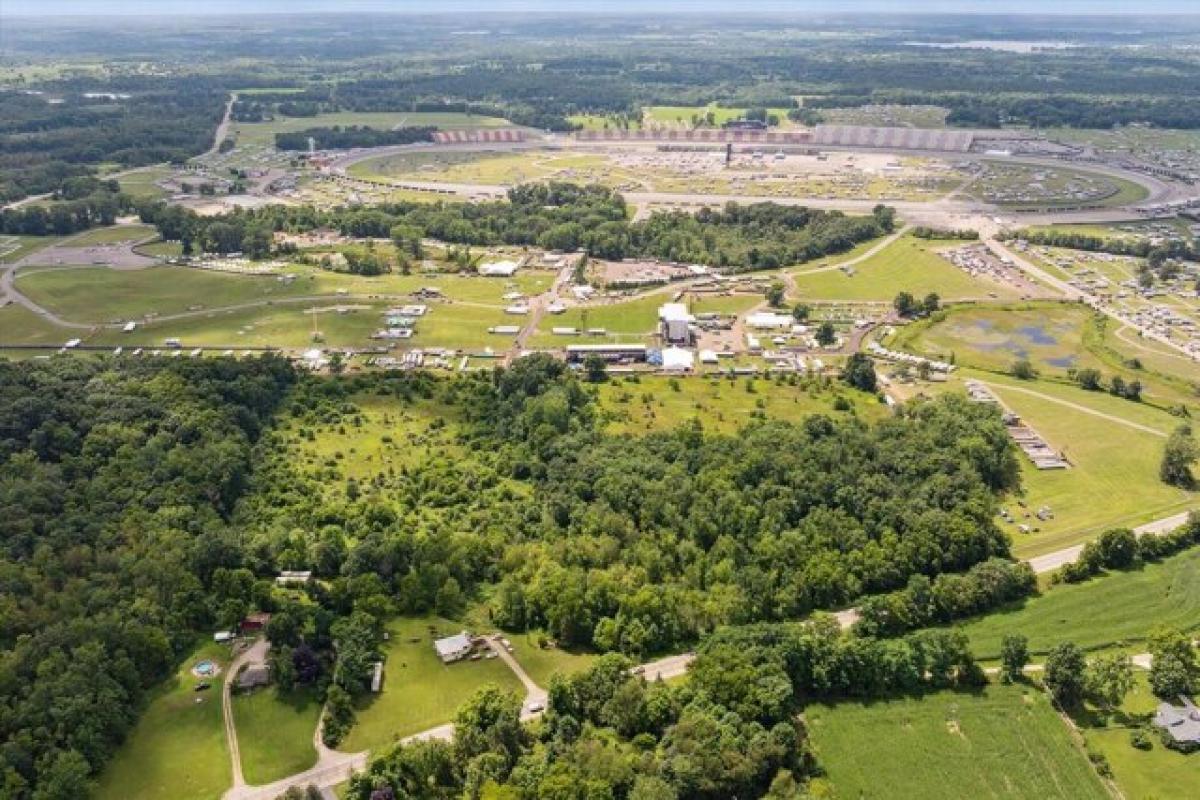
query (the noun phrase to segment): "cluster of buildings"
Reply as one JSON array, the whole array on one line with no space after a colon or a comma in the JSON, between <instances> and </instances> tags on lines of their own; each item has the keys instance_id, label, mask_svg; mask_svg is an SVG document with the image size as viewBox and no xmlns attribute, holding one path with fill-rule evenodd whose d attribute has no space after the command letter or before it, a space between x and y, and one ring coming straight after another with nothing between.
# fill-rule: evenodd
<instances>
[{"instance_id":1,"label":"cluster of buildings","mask_svg":"<svg viewBox=\"0 0 1200 800\"><path fill-rule=\"evenodd\" d=\"M428 306L421 304L411 304L389 309L384 313L384 326L370 337L377 340L394 341L410 339L415 333L418 320L426 315L428 311Z\"/></svg>"},{"instance_id":2,"label":"cluster of buildings","mask_svg":"<svg viewBox=\"0 0 1200 800\"><path fill-rule=\"evenodd\" d=\"M883 360L904 364L908 364L919 368L923 367L929 369L931 373L947 374L954 370L954 365L944 362L927 358L904 352L891 350L883 346L878 341L871 341L867 346L867 350L874 356Z\"/></svg>"},{"instance_id":3,"label":"cluster of buildings","mask_svg":"<svg viewBox=\"0 0 1200 800\"><path fill-rule=\"evenodd\" d=\"M1037 469L1044 470L1067 469L1070 465L1066 458L1049 446L1034 429L1021 423L1019 416L1007 411L1003 417L1008 434L1032 462ZM974 402L988 404L999 405L1000 401L987 386L976 381L968 380L966 386L968 398Z\"/></svg>"}]
</instances>

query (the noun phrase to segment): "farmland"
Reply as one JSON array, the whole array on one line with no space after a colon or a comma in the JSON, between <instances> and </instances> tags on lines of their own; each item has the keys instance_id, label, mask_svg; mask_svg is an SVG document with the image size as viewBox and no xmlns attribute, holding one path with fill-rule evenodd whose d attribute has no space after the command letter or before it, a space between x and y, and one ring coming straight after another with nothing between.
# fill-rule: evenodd
<instances>
[{"instance_id":1,"label":"farmland","mask_svg":"<svg viewBox=\"0 0 1200 800\"><path fill-rule=\"evenodd\" d=\"M835 797L850 797L934 800L970 797L1047 798L1108 798L1108 794L1044 694L1027 687L990 685L976 693L941 692L914 698L810 706L804 711L816 753Z\"/></svg>"}]
</instances>

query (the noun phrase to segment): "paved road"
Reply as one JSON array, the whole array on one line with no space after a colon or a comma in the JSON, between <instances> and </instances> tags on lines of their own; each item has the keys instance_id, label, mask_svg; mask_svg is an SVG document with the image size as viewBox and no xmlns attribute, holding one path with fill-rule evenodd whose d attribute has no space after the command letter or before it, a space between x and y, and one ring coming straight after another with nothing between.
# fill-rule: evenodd
<instances>
[{"instance_id":1,"label":"paved road","mask_svg":"<svg viewBox=\"0 0 1200 800\"><path fill-rule=\"evenodd\" d=\"M214 134L213 146L203 155L210 156L217 154L223 141L225 140L232 122L232 113L233 107L238 99L237 93L231 93L230 97L226 104L223 117Z\"/></svg>"},{"instance_id":2,"label":"paved road","mask_svg":"<svg viewBox=\"0 0 1200 800\"><path fill-rule=\"evenodd\" d=\"M1036 574L1041 574L1051 572L1076 561L1083 549L1083 544L1069 547L1029 559L1029 563ZM1133 529L1138 536L1147 535L1162 535L1172 532L1186 523L1191 512L1186 511L1144 524Z\"/></svg>"}]
</instances>

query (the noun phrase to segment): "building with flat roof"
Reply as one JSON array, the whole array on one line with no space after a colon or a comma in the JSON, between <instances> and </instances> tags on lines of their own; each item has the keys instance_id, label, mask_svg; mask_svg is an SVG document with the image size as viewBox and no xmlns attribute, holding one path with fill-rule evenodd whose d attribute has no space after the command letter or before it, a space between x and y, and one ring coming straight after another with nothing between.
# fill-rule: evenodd
<instances>
[{"instance_id":1,"label":"building with flat roof","mask_svg":"<svg viewBox=\"0 0 1200 800\"><path fill-rule=\"evenodd\" d=\"M1181 707L1164 702L1158 705L1153 721L1156 726L1162 728L1175 746L1190 750L1200 747L1200 711L1188 697L1180 696Z\"/></svg>"},{"instance_id":2,"label":"building with flat roof","mask_svg":"<svg viewBox=\"0 0 1200 800\"><path fill-rule=\"evenodd\" d=\"M660 331L664 341L673 344L686 344L691 342L691 332L690 325L694 320L685 303L667 303L660 307L659 311Z\"/></svg>"},{"instance_id":3,"label":"building with flat roof","mask_svg":"<svg viewBox=\"0 0 1200 800\"><path fill-rule=\"evenodd\" d=\"M469 656L472 648L471 638L465 630L458 634L435 640L434 645L436 653L443 663L451 663Z\"/></svg>"}]
</instances>

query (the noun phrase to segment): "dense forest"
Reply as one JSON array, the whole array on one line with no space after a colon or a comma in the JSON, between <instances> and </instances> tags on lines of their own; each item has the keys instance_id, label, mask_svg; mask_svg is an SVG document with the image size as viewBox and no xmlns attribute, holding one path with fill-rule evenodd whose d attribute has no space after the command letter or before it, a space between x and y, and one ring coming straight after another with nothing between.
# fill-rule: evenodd
<instances>
[{"instance_id":1,"label":"dense forest","mask_svg":"<svg viewBox=\"0 0 1200 800\"><path fill-rule=\"evenodd\" d=\"M248 250L243 241L261 231L302 232L328 226L353 237L418 239L425 236L453 244L488 245L533 245L566 252L582 248L594 256L611 259L643 257L727 267L734 271L775 268L847 251L860 243L890 232L894 226L893 210L879 205L871 216L848 216L840 212L764 203L748 205L729 204L721 210L703 209L696 214L656 212L644 220L630 222L623 197L605 187L552 183L524 185L510 189L507 200L475 203L386 203L368 208L343 208L325 212L302 206L274 206L205 218L178 207L157 204L143 209L143 220L155 224L164 239L184 241L185 250L225 252Z\"/></svg>"},{"instance_id":2,"label":"dense forest","mask_svg":"<svg viewBox=\"0 0 1200 800\"><path fill-rule=\"evenodd\" d=\"M275 144L278 149L289 151L308 151L311 142L318 149L344 149L374 147L409 144L416 142L431 141L436 128L427 126L405 127L389 130L382 130L365 126L335 126L311 128L295 132L275 134Z\"/></svg>"},{"instance_id":3,"label":"dense forest","mask_svg":"<svg viewBox=\"0 0 1200 800\"><path fill-rule=\"evenodd\" d=\"M219 618L213 582L222 568L241 564L239 533L228 520L247 484L253 446L295 377L285 360L133 361L118 368L99 361L70 359L19 364L0 361L0 655L0 796L17 799L62 800L86 796L87 778L104 766L135 722L146 694Z\"/></svg>"},{"instance_id":4,"label":"dense forest","mask_svg":"<svg viewBox=\"0 0 1200 800\"><path fill-rule=\"evenodd\" d=\"M208 150L224 110L225 93L204 78L155 79L132 78L105 82L63 81L40 85L37 90L19 91L0 89L0 203L30 195L59 191L67 179L91 174L95 165L106 162L132 167L186 159Z\"/></svg>"}]
</instances>

